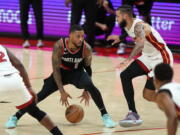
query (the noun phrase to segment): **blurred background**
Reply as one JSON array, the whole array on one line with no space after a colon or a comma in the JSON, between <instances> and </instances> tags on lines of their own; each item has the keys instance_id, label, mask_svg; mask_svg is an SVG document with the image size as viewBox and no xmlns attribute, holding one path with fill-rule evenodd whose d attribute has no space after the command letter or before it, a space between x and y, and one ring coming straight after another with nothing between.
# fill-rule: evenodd
<instances>
[{"instance_id":1,"label":"blurred background","mask_svg":"<svg viewBox=\"0 0 180 135\"><path fill-rule=\"evenodd\" d=\"M179 35L180 29L180 1L178 0L156 0L153 4L153 6L151 12L151 18L152 26L159 31L162 36L168 44L168 46L179 48L180 46L180 33ZM44 39L47 40L56 39L60 37L61 36L67 36L70 25L70 23L71 9L65 6L64 1L65 0L43 0L43 11L44 33ZM3 37L21 37L20 20L20 12L19 1L17 0L0 0L0 36ZM32 8L30 10L28 23L29 31L33 38L36 32L36 28L34 14ZM119 6L121 5L122 1L120 0L111 0L112 3L115 9ZM117 23L116 23L114 28L112 34L120 34L120 30ZM85 20L83 15L81 20L81 24L83 24ZM138 12L136 8L134 8L135 13L138 17Z\"/></svg>"}]
</instances>

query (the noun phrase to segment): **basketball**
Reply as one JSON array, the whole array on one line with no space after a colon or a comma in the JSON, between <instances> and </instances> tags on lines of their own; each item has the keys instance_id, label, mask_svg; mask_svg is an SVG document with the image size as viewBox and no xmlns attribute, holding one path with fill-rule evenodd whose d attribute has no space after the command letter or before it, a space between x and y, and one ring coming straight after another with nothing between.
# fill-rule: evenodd
<instances>
[{"instance_id":1,"label":"basketball","mask_svg":"<svg viewBox=\"0 0 180 135\"><path fill-rule=\"evenodd\" d=\"M75 105L71 105L66 109L65 114L65 116L68 121L72 123L78 123L82 120L84 116L84 112L83 108L79 105L77 105L73 104Z\"/></svg>"}]
</instances>

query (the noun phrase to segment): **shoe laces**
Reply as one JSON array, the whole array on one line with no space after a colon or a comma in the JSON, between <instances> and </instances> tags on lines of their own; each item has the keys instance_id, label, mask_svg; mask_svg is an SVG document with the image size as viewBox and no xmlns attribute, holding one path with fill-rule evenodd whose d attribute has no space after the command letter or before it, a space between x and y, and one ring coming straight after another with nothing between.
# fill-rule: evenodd
<instances>
[{"instance_id":1,"label":"shoe laces","mask_svg":"<svg viewBox=\"0 0 180 135\"><path fill-rule=\"evenodd\" d=\"M126 116L125 120L138 120L139 119L139 115L134 112L128 112L128 114Z\"/></svg>"}]
</instances>

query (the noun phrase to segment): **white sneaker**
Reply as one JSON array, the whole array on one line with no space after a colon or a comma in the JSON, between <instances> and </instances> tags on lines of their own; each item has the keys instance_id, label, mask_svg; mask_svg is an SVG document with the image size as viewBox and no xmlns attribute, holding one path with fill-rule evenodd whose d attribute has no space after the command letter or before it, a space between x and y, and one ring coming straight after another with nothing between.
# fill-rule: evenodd
<instances>
[{"instance_id":1,"label":"white sneaker","mask_svg":"<svg viewBox=\"0 0 180 135\"><path fill-rule=\"evenodd\" d=\"M117 50L117 54L124 54L125 52L125 43L120 43L118 49Z\"/></svg>"},{"instance_id":2,"label":"white sneaker","mask_svg":"<svg viewBox=\"0 0 180 135\"><path fill-rule=\"evenodd\" d=\"M43 47L44 45L45 44L41 41L43 40L38 40L37 45L37 47Z\"/></svg>"},{"instance_id":3,"label":"white sneaker","mask_svg":"<svg viewBox=\"0 0 180 135\"><path fill-rule=\"evenodd\" d=\"M25 40L23 44L21 45L25 48L29 48L30 46L30 44L28 40Z\"/></svg>"}]
</instances>

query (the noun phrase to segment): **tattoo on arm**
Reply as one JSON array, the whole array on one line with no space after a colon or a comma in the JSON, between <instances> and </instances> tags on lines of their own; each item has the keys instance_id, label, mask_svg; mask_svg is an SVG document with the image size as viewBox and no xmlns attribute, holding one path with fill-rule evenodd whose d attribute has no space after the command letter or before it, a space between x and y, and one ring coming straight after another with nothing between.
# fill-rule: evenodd
<instances>
[{"instance_id":1,"label":"tattoo on arm","mask_svg":"<svg viewBox=\"0 0 180 135\"><path fill-rule=\"evenodd\" d=\"M59 89L59 90L63 90L62 80L61 75L60 68L61 60L62 52L62 48L60 42L61 41L57 41L54 46L53 50L52 59L53 74L53 75L56 83Z\"/></svg>"},{"instance_id":2,"label":"tattoo on arm","mask_svg":"<svg viewBox=\"0 0 180 135\"><path fill-rule=\"evenodd\" d=\"M137 37L144 38L145 36L145 28L143 24L141 23L137 23L134 28L134 32L136 36Z\"/></svg>"},{"instance_id":3,"label":"tattoo on arm","mask_svg":"<svg viewBox=\"0 0 180 135\"><path fill-rule=\"evenodd\" d=\"M145 38L145 29L143 24L141 23L137 23L135 26L134 30L135 36L135 43L136 45L132 51L129 57L129 59L131 59L135 56L141 52L144 46Z\"/></svg>"},{"instance_id":4,"label":"tattoo on arm","mask_svg":"<svg viewBox=\"0 0 180 135\"><path fill-rule=\"evenodd\" d=\"M92 50L90 46L88 45L87 44L86 48L84 56L85 56L84 61L86 66L91 66L92 56Z\"/></svg>"}]
</instances>

